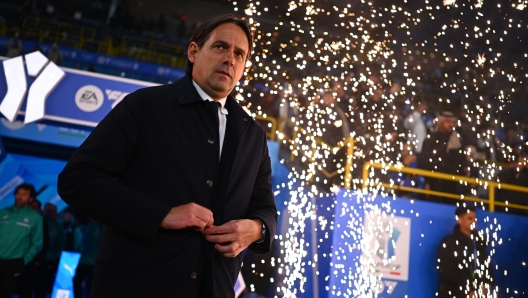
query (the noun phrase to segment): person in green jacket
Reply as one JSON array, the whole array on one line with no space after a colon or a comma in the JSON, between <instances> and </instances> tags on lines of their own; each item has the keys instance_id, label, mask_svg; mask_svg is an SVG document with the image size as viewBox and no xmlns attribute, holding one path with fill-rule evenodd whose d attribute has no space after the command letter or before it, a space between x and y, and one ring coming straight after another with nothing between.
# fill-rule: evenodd
<instances>
[{"instance_id":1,"label":"person in green jacket","mask_svg":"<svg viewBox=\"0 0 528 298\"><path fill-rule=\"evenodd\" d=\"M32 209L29 205L36 197L36 192L34 186L30 184L25 183L16 187L15 192L15 205L4 209L0 211L0 298L10 297L16 285L16 283L25 265L30 262L41 249L43 245L43 220L41 215Z\"/></svg>"}]
</instances>

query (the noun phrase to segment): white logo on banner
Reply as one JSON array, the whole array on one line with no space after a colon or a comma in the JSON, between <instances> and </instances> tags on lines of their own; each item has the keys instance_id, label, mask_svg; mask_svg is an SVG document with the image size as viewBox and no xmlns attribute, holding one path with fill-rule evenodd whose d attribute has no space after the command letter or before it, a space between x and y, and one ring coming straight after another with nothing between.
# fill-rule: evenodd
<instances>
[{"instance_id":1,"label":"white logo on banner","mask_svg":"<svg viewBox=\"0 0 528 298\"><path fill-rule=\"evenodd\" d=\"M386 216L373 212L365 214L365 224L363 250L363 255L365 260L369 260L364 264L370 267L373 266L376 274L382 274L382 277L402 281L407 281L409 269L410 235L410 231L411 219L406 217L390 216Z\"/></svg>"},{"instance_id":2,"label":"white logo on banner","mask_svg":"<svg viewBox=\"0 0 528 298\"><path fill-rule=\"evenodd\" d=\"M376 280L376 282L371 285L371 289L373 293L378 294L378 295L384 293L385 289L387 289L386 294L387 294L391 295L396 287L398 283L399 282L394 281L384 280Z\"/></svg>"},{"instance_id":3,"label":"white logo on banner","mask_svg":"<svg viewBox=\"0 0 528 298\"><path fill-rule=\"evenodd\" d=\"M69 265L68 267L68 264L64 264L63 268L70 273L71 276L74 276L73 267L72 269Z\"/></svg>"},{"instance_id":4,"label":"white logo on banner","mask_svg":"<svg viewBox=\"0 0 528 298\"><path fill-rule=\"evenodd\" d=\"M62 289L58 289L56 293L56 296L53 298L69 298L70 296L70 291L68 290Z\"/></svg>"},{"instance_id":5,"label":"white logo on banner","mask_svg":"<svg viewBox=\"0 0 528 298\"><path fill-rule=\"evenodd\" d=\"M65 76L65 72L52 62L47 59L41 52L37 51L24 56L28 75L37 78L29 89L24 122L25 124L40 120L45 117L45 103L50 94L59 84ZM3 61L4 70L7 87L7 92L0 105L0 111L10 122L14 121L24 100L27 90L27 84L23 58L21 56Z\"/></svg>"},{"instance_id":6,"label":"white logo on banner","mask_svg":"<svg viewBox=\"0 0 528 298\"><path fill-rule=\"evenodd\" d=\"M79 109L85 112L93 112L97 110L102 106L104 101L104 97L103 93L100 88L94 85L85 85L79 89L76 93L75 98L75 103Z\"/></svg>"},{"instance_id":7,"label":"white logo on banner","mask_svg":"<svg viewBox=\"0 0 528 298\"><path fill-rule=\"evenodd\" d=\"M105 91L107 95L109 100L113 100L116 101L112 104L112 108L113 108L129 94L128 92L124 92L116 90L105 89Z\"/></svg>"}]
</instances>

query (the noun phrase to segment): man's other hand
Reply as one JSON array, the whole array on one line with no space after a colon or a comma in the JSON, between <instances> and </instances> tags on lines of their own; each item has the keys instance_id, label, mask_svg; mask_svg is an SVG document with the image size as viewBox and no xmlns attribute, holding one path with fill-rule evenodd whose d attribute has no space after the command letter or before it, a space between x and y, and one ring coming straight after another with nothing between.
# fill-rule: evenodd
<instances>
[{"instance_id":1,"label":"man's other hand","mask_svg":"<svg viewBox=\"0 0 528 298\"><path fill-rule=\"evenodd\" d=\"M239 220L233 220L220 226L212 226L204 229L204 234L208 242L216 243L215 249L221 253L226 257L230 258L234 258L246 248L254 242L260 239L262 231L262 226L259 221L248 219L243 219Z\"/></svg>"},{"instance_id":2,"label":"man's other hand","mask_svg":"<svg viewBox=\"0 0 528 298\"><path fill-rule=\"evenodd\" d=\"M160 226L165 229L169 229L178 230L183 229L192 228L197 231L203 231L206 227L210 227L214 224L213 214L210 210L204 207L194 203L190 203L174 207L173 207L163 220Z\"/></svg>"}]
</instances>

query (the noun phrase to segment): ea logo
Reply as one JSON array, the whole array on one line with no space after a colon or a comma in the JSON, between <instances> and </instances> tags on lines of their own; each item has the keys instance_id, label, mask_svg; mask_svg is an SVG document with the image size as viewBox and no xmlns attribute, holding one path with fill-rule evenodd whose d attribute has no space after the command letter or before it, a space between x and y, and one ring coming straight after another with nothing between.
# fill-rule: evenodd
<instances>
[{"instance_id":1,"label":"ea logo","mask_svg":"<svg viewBox=\"0 0 528 298\"><path fill-rule=\"evenodd\" d=\"M76 92L75 99L76 104L79 109L85 112L93 112L99 109L103 104L104 100L104 96L102 90L96 86L92 85L85 85Z\"/></svg>"}]
</instances>

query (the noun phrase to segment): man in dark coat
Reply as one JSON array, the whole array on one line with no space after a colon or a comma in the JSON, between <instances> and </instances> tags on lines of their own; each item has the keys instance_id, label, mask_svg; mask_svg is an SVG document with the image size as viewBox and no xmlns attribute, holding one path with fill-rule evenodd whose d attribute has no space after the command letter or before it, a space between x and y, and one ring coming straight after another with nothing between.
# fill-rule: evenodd
<instances>
[{"instance_id":1,"label":"man in dark coat","mask_svg":"<svg viewBox=\"0 0 528 298\"><path fill-rule=\"evenodd\" d=\"M255 253L265 253L269 251L277 226L277 212L270 183L271 169L265 131L237 103L230 93L243 74L245 64L252 50L252 37L246 22L232 15L222 15L203 23L192 36L188 51L187 75L174 84L142 89L130 94L107 115L72 157L59 177L59 193L64 200L78 210L107 226L101 239L91 291L92 297L234 297L234 286L241 266L242 252L247 246Z\"/></svg>"},{"instance_id":2,"label":"man in dark coat","mask_svg":"<svg viewBox=\"0 0 528 298\"><path fill-rule=\"evenodd\" d=\"M463 151L462 141L458 134L454 129L456 119L452 113L448 112L443 112L438 118L439 120L434 132L427 137L425 139L418 163L418 167L424 169L436 172L445 173L462 176L468 175L466 158ZM425 178L425 189L456 194L460 194L464 192L464 186L457 181L450 181L432 178ZM455 201L442 198L434 198L435 200L450 203Z\"/></svg>"},{"instance_id":3,"label":"man in dark coat","mask_svg":"<svg viewBox=\"0 0 528 298\"><path fill-rule=\"evenodd\" d=\"M469 206L461 206L456 209L455 213L458 223L454 228L453 234L447 236L443 238L438 247L437 256L438 267L440 278L437 298L455 298L482 297L493 292L493 272L490 259L486 250L486 239L481 235L474 231L476 215L475 207Z\"/></svg>"}]
</instances>

